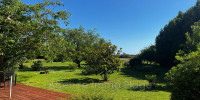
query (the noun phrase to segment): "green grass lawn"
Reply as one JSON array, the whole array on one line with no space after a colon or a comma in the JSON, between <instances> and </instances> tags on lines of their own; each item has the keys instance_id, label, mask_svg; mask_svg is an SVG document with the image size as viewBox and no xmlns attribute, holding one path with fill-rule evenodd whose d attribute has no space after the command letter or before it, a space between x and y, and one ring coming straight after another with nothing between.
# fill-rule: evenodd
<instances>
[{"instance_id":1,"label":"green grass lawn","mask_svg":"<svg viewBox=\"0 0 200 100\"><path fill-rule=\"evenodd\" d=\"M60 92L75 95L80 95L97 94L102 95L106 98L112 98L116 100L150 100L169 100L170 98L170 94L169 89L165 87L165 81L163 80L164 74L167 71L164 69L162 69L157 66L150 66L146 65L142 66L138 66L138 67L133 69L127 68L122 67L120 71L113 74L109 77L109 81L105 82L101 81L101 77L97 75L87 75L89 76L82 75L82 69L77 69L73 72L71 72L68 68L68 64L71 62L60 63L62 62L56 62L52 63L43 63L44 67L49 70L49 74L40 74L39 75L40 71L19 71L17 72L18 76L17 82L20 83L32 86L41 88ZM145 79L145 75L150 75L155 73L159 74L158 75L158 83L159 81L158 87L157 87L153 90L147 89L149 88L144 86L148 84L149 83ZM23 64L30 67L32 63L33 62L31 62Z\"/></svg>"}]
</instances>

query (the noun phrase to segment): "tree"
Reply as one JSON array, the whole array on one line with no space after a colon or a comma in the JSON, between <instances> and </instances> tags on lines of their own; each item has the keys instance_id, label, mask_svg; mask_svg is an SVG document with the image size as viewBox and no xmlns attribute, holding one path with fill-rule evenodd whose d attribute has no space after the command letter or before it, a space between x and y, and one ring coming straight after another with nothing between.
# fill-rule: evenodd
<instances>
[{"instance_id":1,"label":"tree","mask_svg":"<svg viewBox=\"0 0 200 100\"><path fill-rule=\"evenodd\" d=\"M157 56L156 49L155 45L152 45L142 50L141 51L139 55L137 55L137 57L143 60L151 62L156 62L157 60Z\"/></svg>"},{"instance_id":2,"label":"tree","mask_svg":"<svg viewBox=\"0 0 200 100\"><path fill-rule=\"evenodd\" d=\"M193 31L193 35L192 33L190 37L188 34L190 33L187 33L187 38L186 47L183 51L180 51L176 57L176 59L181 63L174 67L172 67L172 68L166 75L166 79L168 79L170 84L173 88L172 87L172 92L171 99L174 100L196 100L200 98L200 92L199 94L200 88L199 89L200 85L200 50L200 22L196 22L194 26L192 26Z\"/></svg>"},{"instance_id":3,"label":"tree","mask_svg":"<svg viewBox=\"0 0 200 100\"><path fill-rule=\"evenodd\" d=\"M60 59L61 62L68 61L72 58L70 58L70 52L68 52L74 49L71 43L70 42L65 40L64 36L59 35L61 34L56 34L53 39L48 40L43 48L40 52L47 60L49 62L51 62L55 60L56 59Z\"/></svg>"},{"instance_id":4,"label":"tree","mask_svg":"<svg viewBox=\"0 0 200 100\"><path fill-rule=\"evenodd\" d=\"M172 68L166 75L166 79L168 79L170 84L171 86L172 84L172 92L171 99L174 100L198 100L200 97L200 92L199 94L200 88L200 59L200 47L199 50L195 52L191 52L189 55L181 56L176 56L177 60L181 62L180 64Z\"/></svg>"},{"instance_id":5,"label":"tree","mask_svg":"<svg viewBox=\"0 0 200 100\"><path fill-rule=\"evenodd\" d=\"M88 32L85 32L85 29L81 26L77 29L78 28L72 29L67 29L67 30L63 35L66 41L70 42L73 48L71 51L67 50L70 52L70 57L73 61L74 62L79 65L78 66L80 69L81 65L80 66L81 61L86 60L86 55L91 52L92 48L94 48L94 44L95 46L96 41L98 41L99 37L98 33L97 35L93 34L96 32L92 30L88 30ZM67 44L66 46L68 46Z\"/></svg>"},{"instance_id":6,"label":"tree","mask_svg":"<svg viewBox=\"0 0 200 100\"><path fill-rule=\"evenodd\" d=\"M130 58L130 55L125 53L124 53L120 55L120 58Z\"/></svg>"},{"instance_id":7,"label":"tree","mask_svg":"<svg viewBox=\"0 0 200 100\"><path fill-rule=\"evenodd\" d=\"M186 44L185 43L183 50L181 51L185 53L183 54L189 54L190 52L197 51L199 46L200 46L199 44L200 42L200 21L197 22L191 27L193 31L192 33L188 33L187 31L186 36L187 39Z\"/></svg>"},{"instance_id":8,"label":"tree","mask_svg":"<svg viewBox=\"0 0 200 100\"><path fill-rule=\"evenodd\" d=\"M178 51L178 50L183 49L186 41L186 38L185 33L187 32L191 33L192 31L191 26L200 19L200 0L198 0L195 6L193 7L192 7L184 13L183 12L179 12L178 16L172 20L162 29L161 29L160 33L156 38L156 48L158 56L158 63L162 66L170 67L176 64L175 56Z\"/></svg>"},{"instance_id":9,"label":"tree","mask_svg":"<svg viewBox=\"0 0 200 100\"><path fill-rule=\"evenodd\" d=\"M115 55L115 51L116 53L117 47L114 45L113 45L109 42L104 44L99 44L99 49L96 49L94 50L89 54L87 56L86 62L88 66L90 69L94 69L95 72L93 73L101 75L105 82L106 80L107 82L109 75L110 75L119 69L120 64L120 60ZM120 51L119 50L117 54L119 54Z\"/></svg>"},{"instance_id":10,"label":"tree","mask_svg":"<svg viewBox=\"0 0 200 100\"><path fill-rule=\"evenodd\" d=\"M67 20L70 15L67 11L57 11L55 12L53 8L56 6L62 6L62 4L57 1L54 1L56 2L44 0L44 2L42 3L38 3L34 5L29 5L23 4L23 2L16 0L1 0L0 3L0 37L1 53L0 60L1 58L0 66L0 70L13 70L19 63L21 58L29 56L30 57L34 57L37 53L43 49L43 47L48 45L47 41L48 41L55 38L58 33L63 31L64 30L59 27L59 22L63 22L67 24Z\"/></svg>"}]
</instances>

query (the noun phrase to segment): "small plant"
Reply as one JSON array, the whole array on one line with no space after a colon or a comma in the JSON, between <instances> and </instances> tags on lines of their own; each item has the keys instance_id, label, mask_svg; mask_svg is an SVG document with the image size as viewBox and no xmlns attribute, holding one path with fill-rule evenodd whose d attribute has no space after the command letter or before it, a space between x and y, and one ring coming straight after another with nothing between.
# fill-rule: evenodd
<instances>
[{"instance_id":1,"label":"small plant","mask_svg":"<svg viewBox=\"0 0 200 100\"><path fill-rule=\"evenodd\" d=\"M42 67L43 66L41 61L34 61L33 63L35 64L31 66L32 70L35 71L40 71Z\"/></svg>"},{"instance_id":2,"label":"small plant","mask_svg":"<svg viewBox=\"0 0 200 100\"><path fill-rule=\"evenodd\" d=\"M28 67L28 66L21 64L19 65L19 69L27 69Z\"/></svg>"},{"instance_id":3,"label":"small plant","mask_svg":"<svg viewBox=\"0 0 200 100\"><path fill-rule=\"evenodd\" d=\"M157 76L155 75L145 75L145 76L148 81L150 86L151 84L152 88L155 88L156 84L156 82Z\"/></svg>"},{"instance_id":4,"label":"small plant","mask_svg":"<svg viewBox=\"0 0 200 100\"><path fill-rule=\"evenodd\" d=\"M129 62L130 66L133 67L137 66L142 64L142 60L140 58L136 57L134 58L132 58Z\"/></svg>"},{"instance_id":5,"label":"small plant","mask_svg":"<svg viewBox=\"0 0 200 100\"><path fill-rule=\"evenodd\" d=\"M125 67L129 67L130 66L129 62L125 62L124 65Z\"/></svg>"},{"instance_id":6,"label":"small plant","mask_svg":"<svg viewBox=\"0 0 200 100\"><path fill-rule=\"evenodd\" d=\"M74 63L70 63L69 65L69 69L72 73L73 70L74 72L75 70L78 66L78 64Z\"/></svg>"}]
</instances>

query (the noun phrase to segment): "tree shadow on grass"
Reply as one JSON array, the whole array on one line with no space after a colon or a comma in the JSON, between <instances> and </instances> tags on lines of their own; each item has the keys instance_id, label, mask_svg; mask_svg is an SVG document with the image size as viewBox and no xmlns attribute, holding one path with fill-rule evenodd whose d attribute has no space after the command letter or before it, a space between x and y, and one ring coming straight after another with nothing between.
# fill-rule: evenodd
<instances>
[{"instance_id":1,"label":"tree shadow on grass","mask_svg":"<svg viewBox=\"0 0 200 100\"><path fill-rule=\"evenodd\" d=\"M41 69L43 70L49 70L58 71L65 70L69 69L69 66L46 66Z\"/></svg>"},{"instance_id":2,"label":"tree shadow on grass","mask_svg":"<svg viewBox=\"0 0 200 100\"><path fill-rule=\"evenodd\" d=\"M165 73L167 73L169 69L160 67L161 66L149 65L140 65L142 66L137 66L133 68L122 68L121 70L122 74L120 75L124 75L128 77L134 77L134 78L142 80L146 80L145 75L157 75L157 84L155 88L150 88L148 84L141 86L136 86L132 87L129 89L127 90L138 91L165 91L170 92L170 87L161 85L161 84L165 84L168 82L163 78L165 77Z\"/></svg>"},{"instance_id":3,"label":"tree shadow on grass","mask_svg":"<svg viewBox=\"0 0 200 100\"><path fill-rule=\"evenodd\" d=\"M62 79L64 80L57 82L65 85L70 84L84 84L97 83L101 83L104 81L97 79L90 78L86 77L88 78L80 78L66 79Z\"/></svg>"},{"instance_id":4,"label":"tree shadow on grass","mask_svg":"<svg viewBox=\"0 0 200 100\"><path fill-rule=\"evenodd\" d=\"M50 70L55 71L68 70L69 70L69 66L46 66L42 67L40 71ZM23 72L27 71L33 71L32 68L25 68L23 69L18 70Z\"/></svg>"},{"instance_id":5,"label":"tree shadow on grass","mask_svg":"<svg viewBox=\"0 0 200 100\"><path fill-rule=\"evenodd\" d=\"M128 90L135 91L145 91L149 92L147 91L155 92L162 91L171 92L171 87L167 86L156 85L153 89L152 86L151 86L147 84L148 85L142 86L135 86L128 89Z\"/></svg>"},{"instance_id":6,"label":"tree shadow on grass","mask_svg":"<svg viewBox=\"0 0 200 100\"><path fill-rule=\"evenodd\" d=\"M157 75L157 83L166 83L166 80L164 79L166 71L167 73L169 69L160 67L161 66L149 65L139 65L141 66L137 66L133 68L122 68L121 70L122 74L120 75L125 75L129 77L133 77L137 79L144 80L146 80L145 75Z\"/></svg>"}]
</instances>

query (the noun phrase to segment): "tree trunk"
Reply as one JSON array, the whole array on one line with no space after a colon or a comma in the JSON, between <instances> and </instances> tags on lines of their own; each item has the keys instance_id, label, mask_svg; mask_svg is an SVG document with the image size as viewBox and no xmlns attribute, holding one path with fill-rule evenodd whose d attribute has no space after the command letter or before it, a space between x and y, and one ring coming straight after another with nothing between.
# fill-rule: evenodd
<instances>
[{"instance_id":1,"label":"tree trunk","mask_svg":"<svg viewBox=\"0 0 200 100\"><path fill-rule=\"evenodd\" d=\"M77 60L76 59L75 63L78 64L78 68L81 68L81 63L80 65L81 61Z\"/></svg>"},{"instance_id":2,"label":"tree trunk","mask_svg":"<svg viewBox=\"0 0 200 100\"><path fill-rule=\"evenodd\" d=\"M108 81L107 73L105 73L104 76L104 81Z\"/></svg>"},{"instance_id":3,"label":"tree trunk","mask_svg":"<svg viewBox=\"0 0 200 100\"><path fill-rule=\"evenodd\" d=\"M78 68L81 68L81 65L79 61L78 64Z\"/></svg>"}]
</instances>

